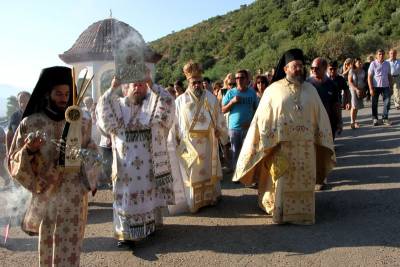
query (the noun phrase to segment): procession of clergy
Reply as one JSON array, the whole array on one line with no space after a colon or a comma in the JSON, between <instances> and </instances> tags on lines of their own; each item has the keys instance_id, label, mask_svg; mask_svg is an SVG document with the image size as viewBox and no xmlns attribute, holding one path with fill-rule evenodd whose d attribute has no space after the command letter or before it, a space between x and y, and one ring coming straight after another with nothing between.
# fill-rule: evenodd
<instances>
[{"instance_id":1,"label":"procession of clergy","mask_svg":"<svg viewBox=\"0 0 400 267\"><path fill-rule=\"evenodd\" d=\"M132 247L134 241L142 240L153 233L162 223L163 215L190 212L194 213L203 207L216 204L221 196L221 185L222 173L220 159L221 147L229 142L227 124L219 102L213 94L203 88L201 64L191 61L184 66L183 70L188 82L188 89L175 100L164 88L152 83L149 73L144 80L123 84L114 78L110 88L99 99L96 110L98 128L106 135L110 136L112 144L113 226L114 234L119 246ZM22 229L29 234L39 236L39 266L78 266L88 211L88 192L96 193L91 182L100 168L81 159L78 167L69 168L65 148L60 151L49 141L62 139L89 150L97 149L90 139L90 132L79 117L79 109L74 109L76 103L73 80L70 69L66 67L51 67L43 70L35 87L11 146L9 160L9 170L13 178L32 193L32 199L22 223ZM322 182L335 164L332 131L327 113L315 88L309 83L304 81L304 56L300 49L291 49L284 54L278 64L272 83L261 97L251 122L243 136L243 145L237 158L233 179L246 185L257 184L259 206L272 216L275 223L313 224L315 220L315 185ZM227 105L240 105L240 100L233 98ZM40 134L31 135L39 129L47 134L47 139ZM81 122L82 131L76 129L76 122ZM121 87L124 95L118 93Z\"/></svg>"}]
</instances>

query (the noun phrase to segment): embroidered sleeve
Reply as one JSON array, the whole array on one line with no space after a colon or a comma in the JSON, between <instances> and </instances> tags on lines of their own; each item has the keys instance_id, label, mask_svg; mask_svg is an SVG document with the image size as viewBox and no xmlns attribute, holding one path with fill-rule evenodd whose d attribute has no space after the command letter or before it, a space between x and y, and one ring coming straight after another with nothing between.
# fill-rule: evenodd
<instances>
[{"instance_id":1,"label":"embroidered sleeve","mask_svg":"<svg viewBox=\"0 0 400 267\"><path fill-rule=\"evenodd\" d=\"M17 129L13 142L10 149L9 158L9 170L12 177L16 180L24 187L30 191L38 193L43 191L47 186L46 181L37 177L37 174L41 168L43 164L43 160L40 152L29 154L25 144L26 132L26 121L23 121Z\"/></svg>"},{"instance_id":2,"label":"embroidered sleeve","mask_svg":"<svg viewBox=\"0 0 400 267\"><path fill-rule=\"evenodd\" d=\"M121 114L120 104L118 95L114 93L116 91L110 88L101 96L98 102L96 109L97 125L100 129L105 135L109 135L109 133L114 132L122 125L123 121Z\"/></svg>"},{"instance_id":3,"label":"embroidered sleeve","mask_svg":"<svg viewBox=\"0 0 400 267\"><path fill-rule=\"evenodd\" d=\"M156 109L156 113L155 116L159 119L162 126L168 129L172 126L174 118L175 110L175 102L171 95L165 91L162 87L154 85L153 88L153 92L156 91L159 93L157 94L159 98Z\"/></svg>"}]
</instances>

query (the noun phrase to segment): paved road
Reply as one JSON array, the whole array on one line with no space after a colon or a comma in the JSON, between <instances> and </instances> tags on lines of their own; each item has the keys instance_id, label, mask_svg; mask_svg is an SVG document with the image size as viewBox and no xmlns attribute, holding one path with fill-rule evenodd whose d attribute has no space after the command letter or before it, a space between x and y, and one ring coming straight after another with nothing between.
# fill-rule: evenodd
<instances>
[{"instance_id":1,"label":"paved road","mask_svg":"<svg viewBox=\"0 0 400 267\"><path fill-rule=\"evenodd\" d=\"M89 217L81 260L82 266L126 266L149 265L188 266L365 266L400 266L400 192L399 173L400 167L399 146L400 111L391 111L391 118L395 125L389 127L385 126L371 127L370 108L364 108L359 115L362 128L353 131L347 126L336 142L338 165L328 178L332 187L329 191L317 192L316 203L316 224L312 226L274 225L270 217L257 208L256 199L256 191L232 184L227 176L223 182L223 200L215 207L202 209L198 214L172 217L167 217L163 229L147 240L138 244L134 251L118 249L112 235L112 222L111 195L109 191L100 191L90 203ZM6 248L0 246L0 266L36 266L37 258L37 240L24 234L15 226L11 232L11 238ZM348 114L344 114L348 126Z\"/></svg>"}]
</instances>

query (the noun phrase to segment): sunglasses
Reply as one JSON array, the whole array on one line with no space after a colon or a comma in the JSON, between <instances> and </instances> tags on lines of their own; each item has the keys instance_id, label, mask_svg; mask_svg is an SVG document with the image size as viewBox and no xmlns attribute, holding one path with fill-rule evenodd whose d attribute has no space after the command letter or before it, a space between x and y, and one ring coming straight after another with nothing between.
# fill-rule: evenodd
<instances>
[{"instance_id":1,"label":"sunglasses","mask_svg":"<svg viewBox=\"0 0 400 267\"><path fill-rule=\"evenodd\" d=\"M239 76L234 78L237 80L241 80L247 78L243 76Z\"/></svg>"}]
</instances>

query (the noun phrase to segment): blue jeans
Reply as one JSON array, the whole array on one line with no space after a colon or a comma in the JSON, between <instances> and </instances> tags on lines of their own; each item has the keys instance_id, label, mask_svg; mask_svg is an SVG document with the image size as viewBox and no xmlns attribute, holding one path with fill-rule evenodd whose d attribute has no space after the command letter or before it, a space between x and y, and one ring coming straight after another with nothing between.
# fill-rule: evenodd
<instances>
[{"instance_id":1,"label":"blue jeans","mask_svg":"<svg viewBox=\"0 0 400 267\"><path fill-rule=\"evenodd\" d=\"M232 154L231 163L232 170L234 170L236 166L236 165L243 143L244 140L248 129L243 129L239 130L235 129L229 129L229 134L231 145Z\"/></svg>"},{"instance_id":2,"label":"blue jeans","mask_svg":"<svg viewBox=\"0 0 400 267\"><path fill-rule=\"evenodd\" d=\"M388 87L374 87L374 96L372 96L372 118L374 119L378 119L378 103L379 97L382 93L383 99L383 104L384 102L383 110L382 119L388 119L388 115L390 108L390 88Z\"/></svg>"}]
</instances>

